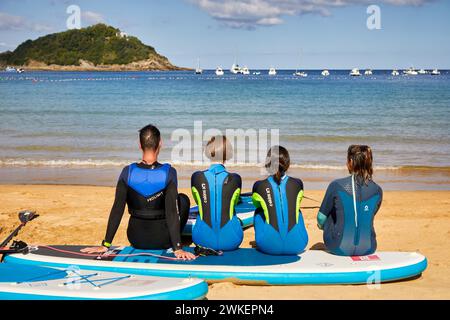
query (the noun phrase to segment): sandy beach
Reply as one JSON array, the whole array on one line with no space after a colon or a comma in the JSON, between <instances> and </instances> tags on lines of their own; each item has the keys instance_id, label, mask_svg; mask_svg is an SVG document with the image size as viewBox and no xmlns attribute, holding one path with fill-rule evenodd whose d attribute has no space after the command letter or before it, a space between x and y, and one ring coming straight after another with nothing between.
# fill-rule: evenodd
<instances>
[{"instance_id":1,"label":"sandy beach","mask_svg":"<svg viewBox=\"0 0 450 320\"><path fill-rule=\"evenodd\" d=\"M328 286L256 286L235 285L231 283L212 283L209 288L208 299L450 299L450 251L446 247L450 237L450 191L386 191L382 207L375 220L379 250L388 251L417 251L427 256L429 265L421 278L409 281L385 284L378 289L364 285ZM0 185L0 227L4 227L0 234L2 238L17 225L16 212L25 209L36 210L41 216L23 230L17 238L32 244L79 244L94 245L99 243L103 238L109 212L114 196L114 187L57 185ZM315 219L316 209L304 209L303 213L310 238L309 248L322 242L322 233L317 229ZM126 232L128 214L125 214L113 245L127 245ZM242 247L251 247L255 235L252 227L245 231ZM325 190L306 191L307 196L321 200ZM305 199L302 206L314 206L318 204ZM186 188L179 191L190 194Z\"/></svg>"}]
</instances>

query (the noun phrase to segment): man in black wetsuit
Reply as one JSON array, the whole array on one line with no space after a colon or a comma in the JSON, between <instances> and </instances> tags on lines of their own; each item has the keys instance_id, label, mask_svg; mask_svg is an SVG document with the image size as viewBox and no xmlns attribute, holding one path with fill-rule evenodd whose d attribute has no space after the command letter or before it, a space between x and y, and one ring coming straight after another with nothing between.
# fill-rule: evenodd
<instances>
[{"instance_id":1,"label":"man in black wetsuit","mask_svg":"<svg viewBox=\"0 0 450 320\"><path fill-rule=\"evenodd\" d=\"M177 194L177 171L168 164L161 164L157 160L162 144L159 130L154 125L147 125L139 131L140 146L142 151L142 160L138 163L131 164L123 169L117 184L114 204L111 210L105 237L101 247L86 248L80 251L88 253L102 253L107 251L111 244L121 221L126 204L130 215L127 234L130 244L137 249L165 249L172 248L176 257L182 259L195 259L194 255L183 250L181 246L181 232L188 219L190 203L189 198L184 194Z\"/></svg>"}]
</instances>

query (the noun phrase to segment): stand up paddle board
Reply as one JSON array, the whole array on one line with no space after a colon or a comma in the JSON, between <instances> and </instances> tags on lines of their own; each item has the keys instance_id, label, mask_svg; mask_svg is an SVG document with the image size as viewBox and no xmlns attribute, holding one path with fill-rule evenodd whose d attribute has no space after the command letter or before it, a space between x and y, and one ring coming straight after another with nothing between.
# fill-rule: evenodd
<instances>
[{"instance_id":1,"label":"stand up paddle board","mask_svg":"<svg viewBox=\"0 0 450 320\"><path fill-rule=\"evenodd\" d=\"M235 210L236 214L240 221L242 226L244 229L253 226L253 221L255 208L252 202L251 196L241 196L238 204L236 205ZM182 233L183 236L187 236L192 235L192 229L195 224L197 217L199 213L198 206L195 206L190 209L189 217L185 227Z\"/></svg>"},{"instance_id":2,"label":"stand up paddle board","mask_svg":"<svg viewBox=\"0 0 450 320\"><path fill-rule=\"evenodd\" d=\"M314 250L309 250L297 256L277 256L267 255L251 248L244 248L233 251L225 252L220 256L201 256L192 261L185 261L173 259L173 253L166 250L138 250L131 247L112 248L106 255L98 256L81 254L80 250L86 246L41 246L36 248L29 254L15 254L6 256L5 261L11 263L42 266L65 267L72 265L76 265L83 269L120 272L132 274L174 277L196 277L210 281L230 281L236 283L282 285L315 284L362 284L371 281L378 283L411 278L419 275L426 269L427 261L425 257L419 253L405 252L378 252L370 256L358 257L351 257L335 256L324 251ZM187 247L183 249L193 252L193 247Z\"/></svg>"},{"instance_id":3,"label":"stand up paddle board","mask_svg":"<svg viewBox=\"0 0 450 320\"><path fill-rule=\"evenodd\" d=\"M61 300L74 299L78 300L91 299L156 299L160 300L191 299L201 299L206 295L208 288L204 280L188 278L165 278L150 276L144 276L88 270L82 270L74 265L64 269L2 263L0 267L0 300Z\"/></svg>"}]
</instances>

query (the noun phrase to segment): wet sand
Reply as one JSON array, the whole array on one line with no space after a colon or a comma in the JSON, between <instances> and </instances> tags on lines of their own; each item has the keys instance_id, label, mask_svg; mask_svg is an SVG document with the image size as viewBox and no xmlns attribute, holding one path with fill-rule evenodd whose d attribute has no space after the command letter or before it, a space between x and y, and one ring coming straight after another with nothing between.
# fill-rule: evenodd
<instances>
[{"instance_id":1,"label":"wet sand","mask_svg":"<svg viewBox=\"0 0 450 320\"><path fill-rule=\"evenodd\" d=\"M218 283L210 285L208 299L401 299L450 299L450 252L448 248L450 237L450 191L385 191L383 204L375 220L379 250L388 251L417 251L427 256L429 265L422 277L409 281L384 284L378 289L368 287L364 285L312 286L255 286L235 285L231 283ZM114 198L114 188L97 186L51 185L0 185L0 227L4 227L0 234L0 238L5 237L17 224L17 212L24 209L36 210L41 216L27 226L17 238L32 244L77 244L96 245L103 239L110 208ZM322 232L317 229L315 219L316 209L304 209L303 213L310 238L308 248L322 242ZM114 245L127 245L126 232L128 214L125 214L114 241ZM246 230L242 247L251 247L251 243L254 239L254 229L250 228ZM307 191L305 195L318 200L322 199L325 190ZM306 199L301 206L315 206L318 204ZM188 189L181 190L190 195Z\"/></svg>"}]
</instances>

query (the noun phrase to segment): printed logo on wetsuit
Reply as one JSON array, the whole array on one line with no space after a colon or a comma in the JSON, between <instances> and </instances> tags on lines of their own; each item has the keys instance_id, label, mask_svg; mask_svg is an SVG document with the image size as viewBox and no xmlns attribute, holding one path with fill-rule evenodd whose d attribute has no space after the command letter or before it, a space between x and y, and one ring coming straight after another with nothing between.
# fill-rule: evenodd
<instances>
[{"instance_id":1,"label":"printed logo on wetsuit","mask_svg":"<svg viewBox=\"0 0 450 320\"><path fill-rule=\"evenodd\" d=\"M147 199L147 202L151 202L160 197L163 193L163 191L160 191L160 192Z\"/></svg>"},{"instance_id":2,"label":"printed logo on wetsuit","mask_svg":"<svg viewBox=\"0 0 450 320\"><path fill-rule=\"evenodd\" d=\"M273 207L273 202L270 188L266 188L266 192L269 206L272 207Z\"/></svg>"},{"instance_id":3,"label":"printed logo on wetsuit","mask_svg":"<svg viewBox=\"0 0 450 320\"><path fill-rule=\"evenodd\" d=\"M364 210L364 212L368 212L369 210L369 206L367 205L365 205Z\"/></svg>"},{"instance_id":4,"label":"printed logo on wetsuit","mask_svg":"<svg viewBox=\"0 0 450 320\"><path fill-rule=\"evenodd\" d=\"M207 201L207 196L206 185L207 184L203 183L201 185L202 191L202 195L203 201L206 205Z\"/></svg>"}]
</instances>

